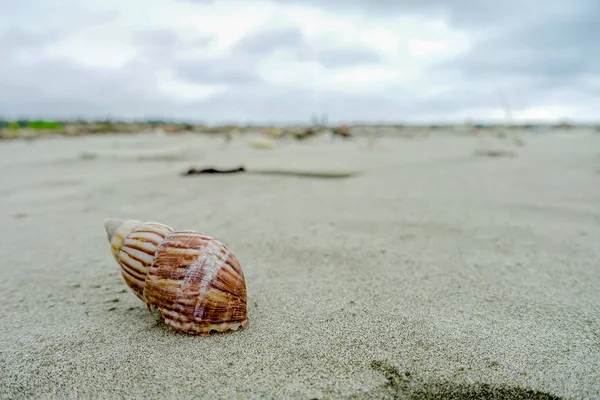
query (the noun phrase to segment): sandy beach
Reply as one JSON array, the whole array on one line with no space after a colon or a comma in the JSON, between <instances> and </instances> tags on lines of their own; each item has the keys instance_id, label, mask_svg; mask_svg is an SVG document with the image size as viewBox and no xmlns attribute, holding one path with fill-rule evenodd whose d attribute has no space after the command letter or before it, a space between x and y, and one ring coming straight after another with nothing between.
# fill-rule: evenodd
<instances>
[{"instance_id":1,"label":"sandy beach","mask_svg":"<svg viewBox=\"0 0 600 400\"><path fill-rule=\"evenodd\" d=\"M386 398L600 399L600 133L560 131L521 135L526 146L516 146L505 140L437 132L432 136L382 137L370 148L365 137L333 142L326 136L312 140L275 142L274 149L253 149L246 135L226 144L222 138L190 134L166 136L152 134L44 139L0 142L0 304L0 399L167 398L377 399ZM178 229L191 229L207 233L226 243L240 260L247 282L249 329L206 337L174 333L128 289L110 252L102 221L109 217L161 222ZM180 176L190 166L233 168L243 164L248 174ZM476 150L491 146L511 150L513 157L475 156ZM295 176L281 171L309 173L316 176Z\"/></svg>"}]
</instances>

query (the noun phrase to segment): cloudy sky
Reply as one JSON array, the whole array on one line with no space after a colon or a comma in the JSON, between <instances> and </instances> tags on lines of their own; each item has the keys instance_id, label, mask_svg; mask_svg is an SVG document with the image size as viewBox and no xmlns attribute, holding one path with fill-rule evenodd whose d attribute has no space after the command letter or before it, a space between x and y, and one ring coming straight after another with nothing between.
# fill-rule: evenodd
<instances>
[{"instance_id":1,"label":"cloudy sky","mask_svg":"<svg viewBox=\"0 0 600 400\"><path fill-rule=\"evenodd\" d=\"M172 118L212 122L308 122L313 113L328 114L330 121L424 122L431 121L447 122L474 119L504 120L504 105L509 103L514 121L600 120L600 0L251 0L0 0L0 117L70 118L75 117Z\"/></svg>"}]
</instances>

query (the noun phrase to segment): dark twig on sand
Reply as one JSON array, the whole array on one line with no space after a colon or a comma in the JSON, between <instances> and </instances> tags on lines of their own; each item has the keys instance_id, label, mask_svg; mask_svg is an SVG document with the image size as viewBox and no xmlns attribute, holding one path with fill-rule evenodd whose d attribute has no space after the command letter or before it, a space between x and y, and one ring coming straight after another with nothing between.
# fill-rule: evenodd
<instances>
[{"instance_id":1,"label":"dark twig on sand","mask_svg":"<svg viewBox=\"0 0 600 400\"><path fill-rule=\"evenodd\" d=\"M195 168L191 168L185 172L184 171L181 175L185 176L201 174L226 174L237 173L246 171L244 167L240 165L240 167L233 169L223 169L209 168L199 169Z\"/></svg>"}]
</instances>

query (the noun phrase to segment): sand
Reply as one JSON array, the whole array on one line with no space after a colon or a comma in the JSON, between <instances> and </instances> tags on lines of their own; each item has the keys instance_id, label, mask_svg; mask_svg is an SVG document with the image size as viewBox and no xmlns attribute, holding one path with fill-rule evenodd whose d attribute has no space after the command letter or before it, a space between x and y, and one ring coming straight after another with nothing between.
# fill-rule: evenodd
<instances>
[{"instance_id":1,"label":"sand","mask_svg":"<svg viewBox=\"0 0 600 400\"><path fill-rule=\"evenodd\" d=\"M304 142L276 142L273 149L252 149L246 136L226 145L222 139L198 136L117 135L0 143L0 398L26 399L49 398L181 398L320 398L537 398L600 399L600 135L592 132L549 132L523 135L525 147L440 132L428 137L381 138L369 149L366 138L332 142L326 137ZM179 229L193 229L209 233L229 245L241 262L247 279L250 327L244 331L204 337L173 333L128 290L110 253L102 221L108 217L158 221ZM183 177L178 174L190 166L235 167L242 164L250 171L294 170L306 175L256 173ZM491 144L517 153L512 157L474 155ZM338 173L340 178L321 179L321 172Z\"/></svg>"}]
</instances>

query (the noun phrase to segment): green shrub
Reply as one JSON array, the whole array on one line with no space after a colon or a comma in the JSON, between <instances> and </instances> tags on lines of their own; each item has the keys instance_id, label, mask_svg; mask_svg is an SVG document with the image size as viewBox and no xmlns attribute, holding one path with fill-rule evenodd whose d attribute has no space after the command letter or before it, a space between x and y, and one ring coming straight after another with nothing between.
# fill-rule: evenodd
<instances>
[{"instance_id":1,"label":"green shrub","mask_svg":"<svg viewBox=\"0 0 600 400\"><path fill-rule=\"evenodd\" d=\"M52 121L29 121L27 126L32 129L36 129L53 130L60 129L64 126L61 123Z\"/></svg>"}]
</instances>

